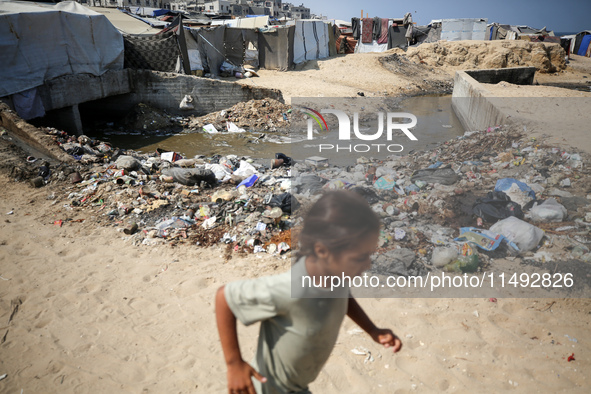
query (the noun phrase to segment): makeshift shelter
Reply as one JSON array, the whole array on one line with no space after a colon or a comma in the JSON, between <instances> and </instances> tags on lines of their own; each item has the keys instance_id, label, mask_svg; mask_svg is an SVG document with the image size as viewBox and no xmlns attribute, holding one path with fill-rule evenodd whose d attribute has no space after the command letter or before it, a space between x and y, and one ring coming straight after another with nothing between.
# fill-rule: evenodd
<instances>
[{"instance_id":1,"label":"makeshift shelter","mask_svg":"<svg viewBox=\"0 0 591 394\"><path fill-rule=\"evenodd\" d=\"M576 54L581 56L585 56L590 57L591 53L591 44L590 46L591 38L591 30L586 30L576 34L574 38L571 41L571 53Z\"/></svg>"},{"instance_id":2,"label":"makeshift shelter","mask_svg":"<svg viewBox=\"0 0 591 394\"><path fill-rule=\"evenodd\" d=\"M449 41L472 40L485 40L488 18L464 18L460 19L441 19L441 34L440 39Z\"/></svg>"},{"instance_id":3,"label":"makeshift shelter","mask_svg":"<svg viewBox=\"0 0 591 394\"><path fill-rule=\"evenodd\" d=\"M172 31L161 34L147 35L125 35L125 68L142 69L169 72L175 71L178 59L180 55L176 34Z\"/></svg>"},{"instance_id":4,"label":"makeshift shelter","mask_svg":"<svg viewBox=\"0 0 591 394\"><path fill-rule=\"evenodd\" d=\"M413 22L411 13L407 13L404 18L352 18L351 22L352 38L357 41L355 48L355 53L382 52L394 48L406 49L409 45L422 42L429 36L430 26L415 26Z\"/></svg>"},{"instance_id":5,"label":"makeshift shelter","mask_svg":"<svg viewBox=\"0 0 591 394\"><path fill-rule=\"evenodd\" d=\"M28 118L44 115L44 111L36 94L36 88L46 81L69 74L87 74L99 76L110 70L122 70L124 61L122 35L109 21L104 15L97 13L74 2L62 2L54 5L50 4L1 1L0 6L0 80L0 97L27 92L24 105L34 105L38 107L28 112ZM21 97L13 97L13 102L18 103Z\"/></svg>"},{"instance_id":6,"label":"makeshift shelter","mask_svg":"<svg viewBox=\"0 0 591 394\"><path fill-rule=\"evenodd\" d=\"M295 20L295 27L293 49L293 63L298 64L310 60L315 60L329 57L329 29L327 24L319 20Z\"/></svg>"},{"instance_id":7,"label":"makeshift shelter","mask_svg":"<svg viewBox=\"0 0 591 394\"><path fill-rule=\"evenodd\" d=\"M497 40L501 39L512 40L520 39L524 40L540 42L554 42L558 43L560 42L559 38L555 37L553 32L545 29L547 28L538 29L523 25L506 25L495 23L486 25L485 40Z\"/></svg>"},{"instance_id":8,"label":"makeshift shelter","mask_svg":"<svg viewBox=\"0 0 591 394\"><path fill-rule=\"evenodd\" d=\"M259 30L258 37L259 59L260 67L268 69L275 69L283 71L287 70L292 67L294 56L294 42L295 26L277 27L263 30Z\"/></svg>"}]
</instances>

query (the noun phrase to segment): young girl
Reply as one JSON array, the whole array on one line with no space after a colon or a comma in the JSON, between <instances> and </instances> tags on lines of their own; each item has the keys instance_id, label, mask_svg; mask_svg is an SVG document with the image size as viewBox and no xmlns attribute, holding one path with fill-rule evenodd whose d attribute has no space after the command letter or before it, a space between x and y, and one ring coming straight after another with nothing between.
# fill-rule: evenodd
<instances>
[{"instance_id":1,"label":"young girl","mask_svg":"<svg viewBox=\"0 0 591 394\"><path fill-rule=\"evenodd\" d=\"M329 276L357 276L369 268L371 263L370 257L377 247L380 225L380 221L364 199L354 192L346 191L333 191L325 194L313 205L305 217L300 237L299 259L288 272L282 274L235 282L220 288L216 295L216 315L219 334L228 371L228 392L232 394L241 393L309 393L308 384L315 380L334 347L340 326L346 314L377 342L398 352L401 347L401 341L391 330L376 327L351 295L347 285L334 289L303 285L302 277L311 278L313 283L320 283L322 278ZM236 318L246 325L261 321L256 358L251 366L242 359L237 338Z\"/></svg>"}]
</instances>

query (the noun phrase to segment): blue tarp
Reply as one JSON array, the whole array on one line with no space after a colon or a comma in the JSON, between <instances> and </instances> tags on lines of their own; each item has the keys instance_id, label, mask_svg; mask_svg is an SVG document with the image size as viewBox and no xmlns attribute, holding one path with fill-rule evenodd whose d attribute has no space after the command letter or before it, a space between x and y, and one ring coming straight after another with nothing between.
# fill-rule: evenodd
<instances>
[{"instance_id":1,"label":"blue tarp","mask_svg":"<svg viewBox=\"0 0 591 394\"><path fill-rule=\"evenodd\" d=\"M577 55L584 56L586 55L586 53L591 41L591 35L585 35L582 39Z\"/></svg>"},{"instance_id":2,"label":"blue tarp","mask_svg":"<svg viewBox=\"0 0 591 394\"><path fill-rule=\"evenodd\" d=\"M157 17L168 13L171 10L146 7L137 7L135 8L130 8L131 12L136 15L152 17Z\"/></svg>"}]
</instances>

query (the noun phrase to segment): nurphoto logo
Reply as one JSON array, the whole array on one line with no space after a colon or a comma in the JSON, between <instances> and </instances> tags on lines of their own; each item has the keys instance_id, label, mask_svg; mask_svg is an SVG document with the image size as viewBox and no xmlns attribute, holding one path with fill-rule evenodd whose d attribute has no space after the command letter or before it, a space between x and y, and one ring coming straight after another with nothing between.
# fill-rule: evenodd
<instances>
[{"instance_id":1,"label":"nurphoto logo","mask_svg":"<svg viewBox=\"0 0 591 394\"><path fill-rule=\"evenodd\" d=\"M354 139L364 141L374 141L375 143L345 144L335 143L322 143L318 145L318 152L334 151L335 152L364 153L372 151L380 152L385 151L395 153L401 152L404 148L401 144L390 143L394 139L393 130L401 130L407 138L413 141L417 141L417 137L409 130L417 125L417 117L411 113L401 112L377 112L377 118L378 124L376 132L362 133L359 126L359 113L354 111L352 124ZM338 141L352 141L351 124L351 120L345 111L334 109L323 109L319 112L307 107L302 107L301 111L308 116L307 123L307 140L315 140L315 133L320 133L314 130L314 122L318 125L320 132L329 132L327 123L322 114L331 114L337 117L338 123ZM384 118L386 119L385 138L385 143L376 143L384 139ZM410 119L410 122L400 123L400 120Z\"/></svg>"}]
</instances>

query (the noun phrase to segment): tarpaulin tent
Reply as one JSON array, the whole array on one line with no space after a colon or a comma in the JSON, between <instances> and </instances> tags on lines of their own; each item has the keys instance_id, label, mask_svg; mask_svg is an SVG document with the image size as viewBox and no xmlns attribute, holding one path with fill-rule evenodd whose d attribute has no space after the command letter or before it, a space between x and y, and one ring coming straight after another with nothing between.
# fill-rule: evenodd
<instances>
[{"instance_id":1,"label":"tarpaulin tent","mask_svg":"<svg viewBox=\"0 0 591 394\"><path fill-rule=\"evenodd\" d=\"M88 74L99 76L109 70L123 69L124 57L123 37L104 15L97 13L74 2L62 2L55 5L7 1L1 1L0 9L0 98L40 86L47 80L70 74Z\"/></svg>"},{"instance_id":2,"label":"tarpaulin tent","mask_svg":"<svg viewBox=\"0 0 591 394\"><path fill-rule=\"evenodd\" d=\"M591 35L586 35L582 37L581 42L579 46L579 50L577 51L577 55L584 56L586 56L591 40Z\"/></svg>"},{"instance_id":3,"label":"tarpaulin tent","mask_svg":"<svg viewBox=\"0 0 591 394\"><path fill-rule=\"evenodd\" d=\"M296 20L293 47L293 62L297 64L310 60L322 59L329 57L329 38L328 25L322 21L316 20Z\"/></svg>"},{"instance_id":4,"label":"tarpaulin tent","mask_svg":"<svg viewBox=\"0 0 591 394\"><path fill-rule=\"evenodd\" d=\"M190 33L197 42L203 66L203 68L213 75L216 76L220 75L220 69L226 58L226 55L224 45L224 39L226 27L227 26L222 25L209 28L190 29Z\"/></svg>"},{"instance_id":5,"label":"tarpaulin tent","mask_svg":"<svg viewBox=\"0 0 591 394\"><path fill-rule=\"evenodd\" d=\"M278 27L259 31L259 58L260 66L267 69L275 69L283 71L287 70L292 67L294 56L294 40L295 26L288 26L286 27Z\"/></svg>"},{"instance_id":6,"label":"tarpaulin tent","mask_svg":"<svg viewBox=\"0 0 591 394\"><path fill-rule=\"evenodd\" d=\"M226 59L228 61L235 66L246 65L253 67L259 67L258 35L255 29L231 28L227 27L225 31L224 44Z\"/></svg>"},{"instance_id":7,"label":"tarpaulin tent","mask_svg":"<svg viewBox=\"0 0 591 394\"><path fill-rule=\"evenodd\" d=\"M442 19L441 35L441 39L449 41L472 40L485 40L488 19L484 18L472 19L464 18L466 19Z\"/></svg>"},{"instance_id":8,"label":"tarpaulin tent","mask_svg":"<svg viewBox=\"0 0 591 394\"><path fill-rule=\"evenodd\" d=\"M142 16L153 17L157 17L163 15L164 15L170 12L170 10L166 9L162 9L147 7L131 7L130 9L131 13Z\"/></svg>"},{"instance_id":9,"label":"tarpaulin tent","mask_svg":"<svg viewBox=\"0 0 591 394\"><path fill-rule=\"evenodd\" d=\"M586 30L580 32L576 34L574 38L571 42L571 53L584 56L590 56L586 54L589 46L589 39L587 38L591 36L591 30ZM583 45L583 50L580 49Z\"/></svg>"}]
</instances>

